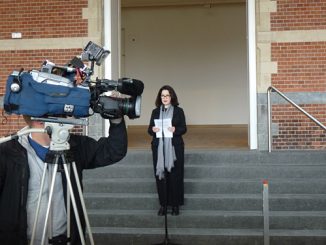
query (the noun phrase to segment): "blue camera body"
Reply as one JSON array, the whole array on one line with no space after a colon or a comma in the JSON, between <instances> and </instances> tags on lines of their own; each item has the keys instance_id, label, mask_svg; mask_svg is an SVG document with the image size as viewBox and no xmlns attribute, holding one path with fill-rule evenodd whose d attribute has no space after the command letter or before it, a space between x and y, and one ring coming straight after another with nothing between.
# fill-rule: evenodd
<instances>
[{"instance_id":1,"label":"blue camera body","mask_svg":"<svg viewBox=\"0 0 326 245\"><path fill-rule=\"evenodd\" d=\"M70 86L64 86L60 83L56 84L55 80L52 73L50 79L42 81L36 81L30 72L24 72L19 74L14 72L13 74L9 75L6 85L6 90L4 98L4 109L8 114L27 115L36 117L49 116L63 116L85 117L89 116L90 98L90 92L88 87ZM47 81L55 81L51 83Z\"/></svg>"}]
</instances>

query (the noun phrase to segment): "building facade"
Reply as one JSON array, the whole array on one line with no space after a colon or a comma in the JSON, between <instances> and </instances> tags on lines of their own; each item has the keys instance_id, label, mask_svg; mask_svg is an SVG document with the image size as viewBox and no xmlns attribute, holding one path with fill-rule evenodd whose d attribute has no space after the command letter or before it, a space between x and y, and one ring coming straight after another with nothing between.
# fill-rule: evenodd
<instances>
[{"instance_id":1,"label":"building facade","mask_svg":"<svg viewBox=\"0 0 326 245\"><path fill-rule=\"evenodd\" d=\"M3 99L7 77L13 70L26 69L39 69L43 61L47 59L61 65L65 64L73 57L81 53L83 47L91 40L100 44L105 44L108 38L112 44L110 48L112 58L110 68L96 67L96 75L116 78L120 75L134 75L125 68L130 62L130 46L125 46L124 33L130 30L124 28L127 24L141 19L130 19L134 14L133 10L158 11L159 14L176 10L183 15L183 9L188 11L190 18L197 14L208 18L217 13L228 11L236 19L235 13L239 11L243 25L240 37L242 50L240 58L245 60L244 65L240 62L238 72L242 72L246 86L239 88L248 97L236 104L245 104L247 112L242 115L243 108L232 112L243 117L243 121L230 118L227 122L217 120L212 122L225 124L244 123L248 125L250 137L249 144L250 149L266 150L268 146L267 97L267 90L271 85L279 90L322 123L326 125L326 0L217 0L209 1L199 0L177 1L123 0L69 1L69 3L60 0L52 1L33 0L28 2L4 1L0 2L0 65L0 98ZM275 93L272 93L272 148L280 150L326 149L325 131ZM0 136L15 132L24 125L21 116L12 115L8 116L1 113L1 121ZM99 138L105 125L98 115L90 117L89 135ZM249 18L254 19L254 37L245 39L249 26L245 24ZM236 89L223 91L219 86L227 87L224 83L213 88L227 94L227 97L240 97L235 93ZM190 87L196 80L180 84L180 89ZM225 30L231 30L231 20L225 18ZM143 105L152 104L152 99L144 95ZM189 97L189 108L197 104ZM154 89L148 80L145 89ZM214 97L208 95L209 87L201 97ZM213 110L218 102L213 102L208 109ZM145 124L146 119L130 123ZM220 110L219 114L225 113L226 119L230 113ZM130 38L131 46L137 39ZM246 93L254 88L255 94ZM193 118L202 116L194 112ZM197 123L195 118L187 124ZM254 52L248 47L254 44ZM221 23L219 23L219 34L222 30ZM202 46L206 51L212 47ZM196 12L198 6L205 7ZM116 65L125 62L126 66ZM188 99L186 91L183 98ZM224 107L233 102L231 99ZM254 56L254 62L248 58ZM193 43L201 41L189 40ZM186 35L187 27L183 29ZM204 62L203 58L197 62Z\"/></svg>"}]
</instances>

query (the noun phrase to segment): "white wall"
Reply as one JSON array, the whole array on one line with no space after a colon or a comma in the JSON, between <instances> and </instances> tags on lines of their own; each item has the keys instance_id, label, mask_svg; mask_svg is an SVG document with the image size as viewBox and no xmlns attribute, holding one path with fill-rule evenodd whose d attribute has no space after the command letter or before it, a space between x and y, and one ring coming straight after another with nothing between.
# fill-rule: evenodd
<instances>
[{"instance_id":1,"label":"white wall","mask_svg":"<svg viewBox=\"0 0 326 245\"><path fill-rule=\"evenodd\" d=\"M247 124L249 120L249 112L246 52L246 11L245 4L226 4L209 7L199 6L177 7L147 8L126 8L122 10L122 55L122 75L140 79L144 82L145 86L142 102L142 113L141 118L128 121L129 125L147 125L154 105L155 98L159 89L162 85L169 84L175 89L179 99L180 106L184 108L188 125L211 124Z\"/></svg>"}]
</instances>

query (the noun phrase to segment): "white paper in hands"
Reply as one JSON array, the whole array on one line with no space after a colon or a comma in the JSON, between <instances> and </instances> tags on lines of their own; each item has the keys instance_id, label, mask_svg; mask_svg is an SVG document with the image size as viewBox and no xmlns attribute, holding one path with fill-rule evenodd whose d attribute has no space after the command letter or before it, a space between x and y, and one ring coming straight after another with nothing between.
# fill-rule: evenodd
<instances>
[{"instance_id":1,"label":"white paper in hands","mask_svg":"<svg viewBox=\"0 0 326 245\"><path fill-rule=\"evenodd\" d=\"M168 119L154 119L155 127L161 128L160 129L156 134L157 139L158 138L162 138L162 132L163 132L165 138L171 138L173 137L173 133L168 130L169 127L172 127L172 123L170 118L166 118ZM163 131L162 130L162 126L163 127Z\"/></svg>"}]
</instances>

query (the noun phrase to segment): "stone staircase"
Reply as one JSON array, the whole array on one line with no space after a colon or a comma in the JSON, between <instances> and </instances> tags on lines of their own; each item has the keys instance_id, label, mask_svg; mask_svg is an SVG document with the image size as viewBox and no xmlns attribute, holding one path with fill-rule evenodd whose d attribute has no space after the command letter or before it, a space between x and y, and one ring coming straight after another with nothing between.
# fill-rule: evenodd
<instances>
[{"instance_id":1,"label":"stone staircase","mask_svg":"<svg viewBox=\"0 0 326 245\"><path fill-rule=\"evenodd\" d=\"M174 243L188 245L209 245L213 244L234 245L264 245L263 233L262 192L262 180L266 178L269 182L270 231L270 244L277 245L298 245L305 244L313 245L326 244L326 153L319 151L275 152L271 153L245 150L241 151L217 151L194 150L185 152L185 204L181 209L181 214L177 216L168 215L169 239ZM164 241L165 232L164 225L164 217L157 216L157 211L159 207L154 179L151 152L147 150L129 150L126 158L114 165L84 172L84 183L85 199L94 238L95 244L106 245L143 245L160 243Z\"/></svg>"}]
</instances>

